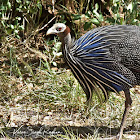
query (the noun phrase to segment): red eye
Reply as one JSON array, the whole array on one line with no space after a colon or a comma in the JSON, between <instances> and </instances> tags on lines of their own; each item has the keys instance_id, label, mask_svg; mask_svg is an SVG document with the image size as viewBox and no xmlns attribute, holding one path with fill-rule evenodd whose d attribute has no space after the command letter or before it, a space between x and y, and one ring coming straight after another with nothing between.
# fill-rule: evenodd
<instances>
[{"instance_id":1,"label":"red eye","mask_svg":"<svg viewBox=\"0 0 140 140\"><path fill-rule=\"evenodd\" d=\"M55 29L58 31L61 31L62 29L63 28L59 27Z\"/></svg>"}]
</instances>

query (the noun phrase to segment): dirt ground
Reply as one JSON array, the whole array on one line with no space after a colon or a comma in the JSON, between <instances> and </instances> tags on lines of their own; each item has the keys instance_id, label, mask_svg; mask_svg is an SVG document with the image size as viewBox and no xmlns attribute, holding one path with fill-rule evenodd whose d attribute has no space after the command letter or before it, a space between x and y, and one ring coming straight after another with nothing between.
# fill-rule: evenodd
<instances>
[{"instance_id":1,"label":"dirt ground","mask_svg":"<svg viewBox=\"0 0 140 140\"><path fill-rule=\"evenodd\" d=\"M88 117L83 114L71 112L64 112L53 110L48 112L48 110L44 110L43 112L40 112L39 108L35 108L24 105L17 104L16 106L12 106L9 108L3 107L5 106L0 106L0 116L1 122L0 135L1 139L93 139L104 140L111 139L111 137L116 136L119 131L119 127L118 127L120 122L118 122L118 126L114 127L113 122L112 123L111 121L112 125L106 126L108 125L100 123L96 123L96 121L92 116ZM127 127L124 132L124 139L133 140L140 140L140 118L136 118L138 119L134 122L136 123L131 125L128 123ZM137 107L140 108L140 106L134 107L136 106L132 106L130 113L131 112L137 108ZM132 120L131 116L128 117L128 122ZM102 122L106 121L107 120L103 118Z\"/></svg>"}]
</instances>

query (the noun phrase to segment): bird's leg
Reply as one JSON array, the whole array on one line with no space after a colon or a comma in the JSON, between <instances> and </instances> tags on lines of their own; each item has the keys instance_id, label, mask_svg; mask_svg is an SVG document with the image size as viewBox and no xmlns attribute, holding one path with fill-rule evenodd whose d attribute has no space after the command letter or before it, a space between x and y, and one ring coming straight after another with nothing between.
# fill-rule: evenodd
<instances>
[{"instance_id":1,"label":"bird's leg","mask_svg":"<svg viewBox=\"0 0 140 140\"><path fill-rule=\"evenodd\" d=\"M125 125L128 112L129 114L129 110L130 108L132 103L132 99L131 99L129 90L125 91L125 97L126 99L125 104L125 108L122 120L120 128L119 136L119 140L123 139L122 138L123 132Z\"/></svg>"}]
</instances>

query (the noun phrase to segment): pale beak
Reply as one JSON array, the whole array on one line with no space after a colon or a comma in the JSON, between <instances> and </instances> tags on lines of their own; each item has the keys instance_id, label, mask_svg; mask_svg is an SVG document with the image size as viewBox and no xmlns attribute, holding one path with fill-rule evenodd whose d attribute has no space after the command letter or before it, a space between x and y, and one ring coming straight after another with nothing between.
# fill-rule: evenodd
<instances>
[{"instance_id":1,"label":"pale beak","mask_svg":"<svg viewBox=\"0 0 140 140\"><path fill-rule=\"evenodd\" d=\"M55 34L56 34L56 32L54 28L52 26L50 29L49 28L46 34L46 35Z\"/></svg>"}]
</instances>

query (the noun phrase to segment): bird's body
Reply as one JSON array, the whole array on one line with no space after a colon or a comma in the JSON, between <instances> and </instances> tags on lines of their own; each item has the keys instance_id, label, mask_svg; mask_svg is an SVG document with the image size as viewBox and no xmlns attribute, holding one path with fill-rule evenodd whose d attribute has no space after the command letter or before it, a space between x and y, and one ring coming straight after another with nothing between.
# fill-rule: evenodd
<instances>
[{"instance_id":1,"label":"bird's body","mask_svg":"<svg viewBox=\"0 0 140 140\"><path fill-rule=\"evenodd\" d=\"M135 85L140 85L140 27L136 26L117 25L115 26L106 26L94 29L89 31L84 35L75 41L71 38L70 31L69 27L61 23L58 23L48 30L47 34L54 33L58 35L61 39L62 43L62 49L65 60L71 69L74 75L79 82L87 96L87 100L90 100L92 98L93 90L97 91L97 86L101 88L103 92L106 100L108 97L108 92L111 91L118 92L122 90L125 92L126 102L125 106L126 106L121 126L120 135L122 135L127 111L132 102L130 96L129 89Z\"/></svg>"},{"instance_id":2,"label":"bird's body","mask_svg":"<svg viewBox=\"0 0 140 140\"><path fill-rule=\"evenodd\" d=\"M106 91L112 91L118 92L122 90L126 87L130 87L138 83L140 77L136 77L138 69L140 72L140 32L139 27L135 26L105 26L107 27L102 27L94 29L88 32L77 40L69 45L64 44L63 51L64 57L66 61L72 70L72 71L86 92L87 93L87 97L89 100L92 96L92 93L95 88L95 83L101 88L103 92L107 95ZM131 38L134 34L136 38ZM73 67L77 67L79 69L73 69Z\"/></svg>"}]
</instances>

